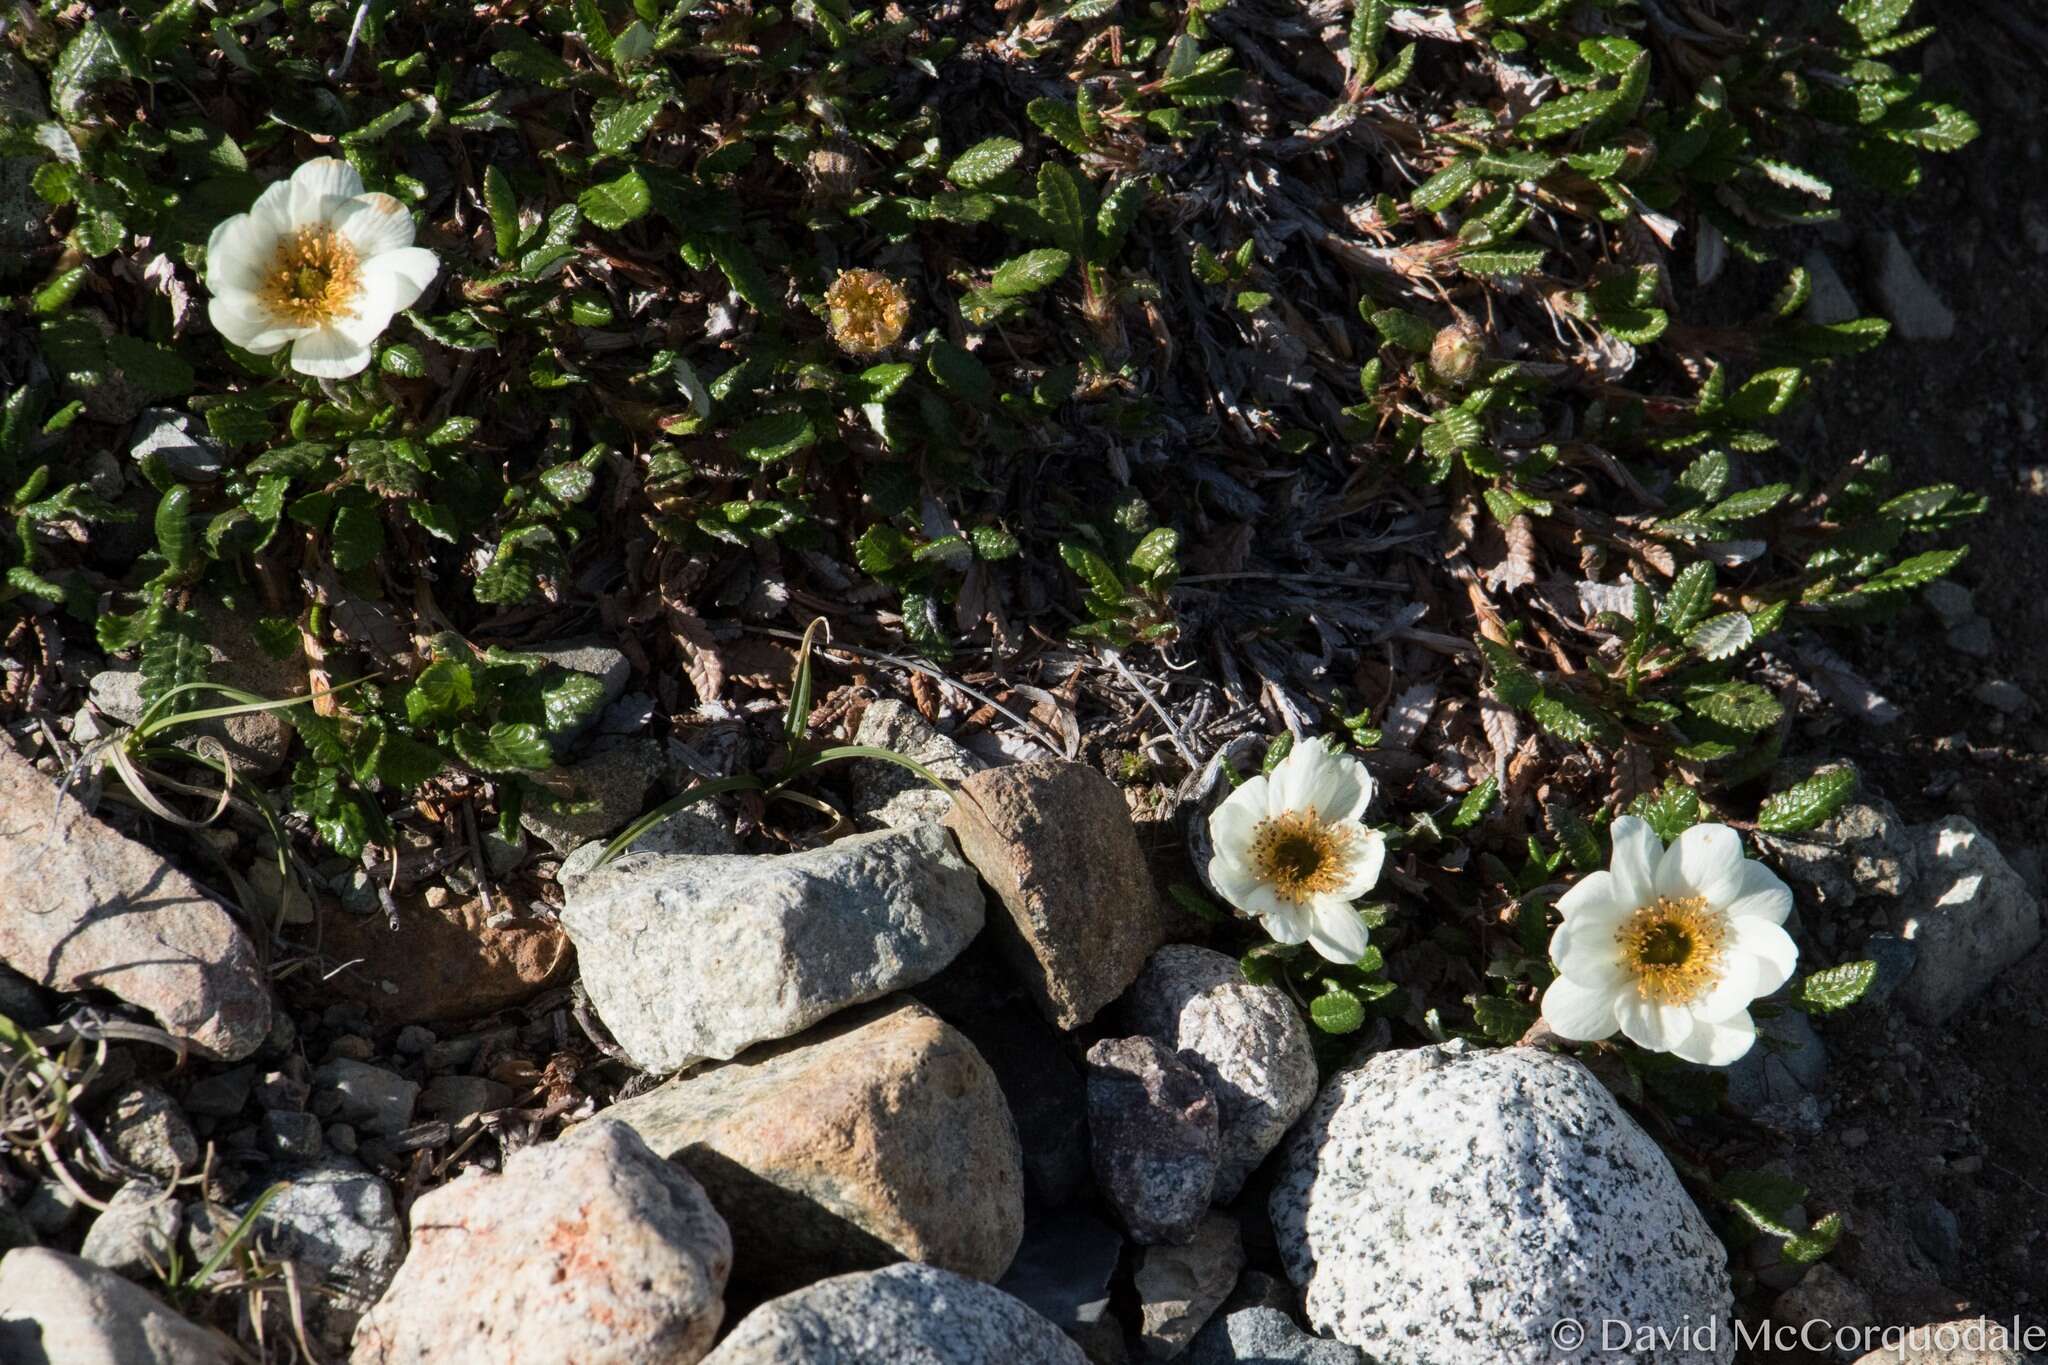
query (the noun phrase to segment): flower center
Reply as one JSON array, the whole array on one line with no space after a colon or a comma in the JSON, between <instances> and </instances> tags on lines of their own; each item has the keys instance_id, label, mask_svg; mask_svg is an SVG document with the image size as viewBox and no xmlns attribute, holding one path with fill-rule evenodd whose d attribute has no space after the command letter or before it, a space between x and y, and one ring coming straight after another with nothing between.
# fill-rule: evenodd
<instances>
[{"instance_id":1,"label":"flower center","mask_svg":"<svg viewBox=\"0 0 2048 1365\"><path fill-rule=\"evenodd\" d=\"M354 300L360 286L360 260L353 246L330 227L309 225L281 238L259 289L262 302L273 313L299 326L326 322L338 317L354 315Z\"/></svg>"},{"instance_id":2,"label":"flower center","mask_svg":"<svg viewBox=\"0 0 2048 1365\"><path fill-rule=\"evenodd\" d=\"M1661 897L1631 914L1616 931L1622 959L1642 998L1661 1004L1687 1005L1703 997L1717 981L1726 939L1726 916L1709 908L1705 897L1677 899Z\"/></svg>"},{"instance_id":3,"label":"flower center","mask_svg":"<svg viewBox=\"0 0 2048 1365\"><path fill-rule=\"evenodd\" d=\"M1298 903L1314 895L1336 891L1345 881L1346 861L1342 853L1351 836L1351 828L1326 825L1319 820L1314 809L1288 813L1262 821L1254 828L1250 860L1261 879L1269 883L1282 899Z\"/></svg>"},{"instance_id":4,"label":"flower center","mask_svg":"<svg viewBox=\"0 0 2048 1365\"><path fill-rule=\"evenodd\" d=\"M825 294L828 328L835 343L854 354L868 354L885 349L898 341L910 316L910 301L903 286L878 271L857 268L840 274Z\"/></svg>"}]
</instances>

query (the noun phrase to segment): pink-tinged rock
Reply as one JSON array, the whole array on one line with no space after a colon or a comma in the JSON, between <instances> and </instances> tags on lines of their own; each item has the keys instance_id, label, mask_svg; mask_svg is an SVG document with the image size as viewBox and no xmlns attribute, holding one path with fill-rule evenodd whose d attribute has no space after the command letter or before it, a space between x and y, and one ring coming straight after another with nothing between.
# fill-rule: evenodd
<instances>
[{"instance_id":1,"label":"pink-tinged rock","mask_svg":"<svg viewBox=\"0 0 2048 1365\"><path fill-rule=\"evenodd\" d=\"M273 1008L267 980L252 946L226 907L159 855L96 818L67 795L59 806L56 785L9 745L0 742L0 884L9 900L0 918L0 961L58 992L102 989L153 1014L167 1031L211 1055L234 1061L253 1052L269 1032Z\"/></svg>"},{"instance_id":2,"label":"pink-tinged rock","mask_svg":"<svg viewBox=\"0 0 2048 1365\"><path fill-rule=\"evenodd\" d=\"M726 1224L692 1176L653 1153L628 1125L600 1119L555 1142L513 1153L501 1175L473 1172L421 1196L411 1208L411 1251L384 1297L357 1327L351 1365L654 1365L693 1365L709 1350L722 1318L734 1244Z\"/></svg>"}]
</instances>

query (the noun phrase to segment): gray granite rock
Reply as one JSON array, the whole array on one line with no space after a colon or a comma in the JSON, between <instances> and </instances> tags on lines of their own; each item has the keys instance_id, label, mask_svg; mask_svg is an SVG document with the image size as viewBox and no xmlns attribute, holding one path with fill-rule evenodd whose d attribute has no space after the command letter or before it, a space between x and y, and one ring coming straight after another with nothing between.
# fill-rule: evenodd
<instances>
[{"instance_id":1,"label":"gray granite rock","mask_svg":"<svg viewBox=\"0 0 2048 1365\"><path fill-rule=\"evenodd\" d=\"M878 1270L830 1278L765 1303L741 1321L728 1338L704 1360L704 1365L964 1365L1087 1365L1082 1351L1053 1325L1010 1296L994 1288L930 1266L905 1263Z\"/></svg>"},{"instance_id":2,"label":"gray granite rock","mask_svg":"<svg viewBox=\"0 0 2048 1365\"><path fill-rule=\"evenodd\" d=\"M0 886L40 888L35 912L0 915L0 960L42 985L65 993L95 988L153 1013L168 1032L211 1055L237 1061L263 1044L272 1024L268 979L250 943L226 908L156 853L88 814L71 795L59 804L57 786L5 741L0 744Z\"/></svg>"},{"instance_id":3,"label":"gray granite rock","mask_svg":"<svg viewBox=\"0 0 2048 1365\"><path fill-rule=\"evenodd\" d=\"M418 1084L397 1073L381 1067L347 1058L336 1058L321 1065L312 1073L316 1096L322 1090L340 1096L340 1104L324 1117L348 1121L364 1132L394 1137L410 1125L420 1089Z\"/></svg>"},{"instance_id":4,"label":"gray granite rock","mask_svg":"<svg viewBox=\"0 0 2048 1365\"><path fill-rule=\"evenodd\" d=\"M1143 1036L1099 1041L1088 1051L1088 1105L1092 1158L1099 1188L1134 1240L1142 1244L1184 1244L1192 1239L1213 1195L1221 1151L1216 1100L1203 1077L1157 1040Z\"/></svg>"},{"instance_id":5,"label":"gray granite rock","mask_svg":"<svg viewBox=\"0 0 2048 1365\"><path fill-rule=\"evenodd\" d=\"M852 814L862 822L882 827L905 827L945 818L952 798L903 766L883 761L862 759L849 764L848 776L852 791ZM963 781L986 764L939 732L912 707L892 698L871 702L863 713L852 743L890 750L915 760L950 782Z\"/></svg>"},{"instance_id":6,"label":"gray granite rock","mask_svg":"<svg viewBox=\"0 0 2048 1365\"><path fill-rule=\"evenodd\" d=\"M1201 1222L1189 1243L1183 1246L1156 1245L1145 1249L1133 1279L1141 1312L1140 1339L1147 1356L1156 1360L1172 1359L1182 1353L1234 1287L1245 1262L1240 1226L1232 1215L1213 1212Z\"/></svg>"},{"instance_id":7,"label":"gray granite rock","mask_svg":"<svg viewBox=\"0 0 2048 1365\"><path fill-rule=\"evenodd\" d=\"M314 1160L323 1153L323 1123L314 1114L292 1110L271 1110L264 1113L259 1124L259 1138L262 1149L272 1157L288 1160Z\"/></svg>"},{"instance_id":8,"label":"gray granite rock","mask_svg":"<svg viewBox=\"0 0 2048 1365\"><path fill-rule=\"evenodd\" d=\"M1804 1012L1786 1009L1767 1019L1758 1020L1758 1042L1747 1055L1725 1069L1728 1106L1736 1112L1778 1130L1804 1129L1802 1117L1810 1106L1806 1103L1819 1096L1826 1074L1826 1048Z\"/></svg>"},{"instance_id":9,"label":"gray granite rock","mask_svg":"<svg viewBox=\"0 0 2048 1365\"><path fill-rule=\"evenodd\" d=\"M559 853L566 853L585 843L605 840L618 833L642 813L649 790L666 772L666 755L658 740L643 738L610 739L579 761L556 768L549 775L549 785L568 805L552 811L531 800L521 811L521 826Z\"/></svg>"},{"instance_id":10,"label":"gray granite rock","mask_svg":"<svg viewBox=\"0 0 2048 1365\"><path fill-rule=\"evenodd\" d=\"M1355 1347L1307 1333L1284 1312L1272 1307L1255 1306L1231 1311L1212 1319L1196 1338L1187 1357L1190 1365L1367 1365L1366 1357Z\"/></svg>"},{"instance_id":11,"label":"gray granite rock","mask_svg":"<svg viewBox=\"0 0 2048 1365\"><path fill-rule=\"evenodd\" d=\"M1866 234L1862 244L1866 266L1882 311L1894 325L1894 334L1908 340L1923 341L1946 340L1955 334L1956 316L1916 266L1912 256L1894 231Z\"/></svg>"},{"instance_id":12,"label":"gray granite rock","mask_svg":"<svg viewBox=\"0 0 2048 1365\"><path fill-rule=\"evenodd\" d=\"M1900 904L1894 928L1916 949L1916 963L1898 995L1907 1009L1924 1023L1939 1023L1972 1002L2003 971L2033 949L2041 937L2040 903L2019 875L2012 870L1990 838L1965 817L1955 816L1913 830L1916 876L1914 893Z\"/></svg>"},{"instance_id":13,"label":"gray granite rock","mask_svg":"<svg viewBox=\"0 0 2048 1365\"><path fill-rule=\"evenodd\" d=\"M1222 1203L1234 1198L1252 1170L1262 1162L1316 1095L1317 1072L1307 1027L1291 1002L1276 988L1248 983L1234 958L1194 945L1172 944L1154 953L1121 1005L1123 1024L1175 1050L1206 1082L1218 1101L1221 1155L1213 1198Z\"/></svg>"},{"instance_id":14,"label":"gray granite rock","mask_svg":"<svg viewBox=\"0 0 2048 1365\"><path fill-rule=\"evenodd\" d=\"M255 1219L252 1235L270 1258L295 1262L308 1290L309 1325L335 1350L345 1346L358 1320L387 1290L404 1256L404 1228L391 1191L385 1182L350 1160L337 1159L285 1168L281 1173L282 1187ZM188 1241L201 1259L213 1251L247 1211L247 1204L230 1209L198 1204L187 1209Z\"/></svg>"},{"instance_id":15,"label":"gray granite rock","mask_svg":"<svg viewBox=\"0 0 2048 1365\"><path fill-rule=\"evenodd\" d=\"M616 1362L620 1365L691 1365L708 1351L721 1322L734 1245L726 1224L692 1176L656 1155L624 1124L601 1120L583 1125L558 1141L522 1148L508 1159L501 1175L474 1171L422 1195L411 1208L412 1247L390 1288L355 1331L351 1365L501 1365L505 1362Z\"/></svg>"},{"instance_id":16,"label":"gray granite rock","mask_svg":"<svg viewBox=\"0 0 2048 1365\"><path fill-rule=\"evenodd\" d=\"M1897 1344L1888 1344L1857 1358L1853 1365L2045 1365L2048 1354L2022 1349L2024 1343L2015 1339L2011 1330L2014 1319L1999 1320L1986 1317L1917 1324L1900 1330Z\"/></svg>"},{"instance_id":17,"label":"gray granite rock","mask_svg":"<svg viewBox=\"0 0 2048 1365\"><path fill-rule=\"evenodd\" d=\"M228 1338L173 1311L152 1294L107 1269L52 1249L11 1250L0 1261L0 1360L10 1365L238 1365L247 1358Z\"/></svg>"},{"instance_id":18,"label":"gray granite rock","mask_svg":"<svg viewBox=\"0 0 2048 1365\"><path fill-rule=\"evenodd\" d=\"M732 817L712 802L700 802L672 812L635 839L621 854L705 855L734 854L741 852ZM563 860L556 879L566 893L578 880L593 873L609 841L594 840L575 849Z\"/></svg>"},{"instance_id":19,"label":"gray granite rock","mask_svg":"<svg viewBox=\"0 0 2048 1365\"><path fill-rule=\"evenodd\" d=\"M109 1200L107 1209L97 1215L79 1247L80 1257L131 1279L148 1282L170 1268L172 1252L182 1229L182 1209L177 1199L164 1187L148 1181L130 1181L119 1188Z\"/></svg>"},{"instance_id":20,"label":"gray granite rock","mask_svg":"<svg viewBox=\"0 0 2048 1365\"><path fill-rule=\"evenodd\" d=\"M229 1118L237 1116L247 1103L257 1076L257 1068L252 1064L208 1073L194 1080L184 1093L182 1104L187 1114L217 1118Z\"/></svg>"},{"instance_id":21,"label":"gray granite rock","mask_svg":"<svg viewBox=\"0 0 2048 1365\"><path fill-rule=\"evenodd\" d=\"M702 1058L730 1059L755 1042L786 1037L840 1010L928 979L949 963L983 927L981 888L944 829L932 824L851 837L818 849L778 856L627 856L574 884L560 918L576 946L583 979L600 1017L636 1063L651 1071L674 1071Z\"/></svg>"},{"instance_id":22,"label":"gray granite rock","mask_svg":"<svg viewBox=\"0 0 2048 1365\"><path fill-rule=\"evenodd\" d=\"M1455 1044L1376 1055L1332 1078L1288 1142L1269 1203L1273 1226L1290 1277L1303 1289L1309 1323L1388 1365L1590 1365L1612 1359L1597 1332L1571 1349L1559 1349L1552 1331L1563 1320L1596 1323L1609 1318L1672 1332L1714 1323L1713 1350L1696 1334L1658 1357L1659 1365L1729 1365L1734 1349L1726 1255L1656 1144L1636 1126L1589 1071L1571 1059L1526 1048L1479 1051Z\"/></svg>"},{"instance_id":23,"label":"gray granite rock","mask_svg":"<svg viewBox=\"0 0 2048 1365\"><path fill-rule=\"evenodd\" d=\"M169 1182L189 1174L198 1166L200 1154L198 1140L188 1120L169 1094L151 1082L135 1082L116 1092L100 1121L101 1135L115 1155L129 1167Z\"/></svg>"},{"instance_id":24,"label":"gray granite rock","mask_svg":"<svg viewBox=\"0 0 2048 1365\"><path fill-rule=\"evenodd\" d=\"M1905 896L1911 891L1916 868L1909 828L1889 803L1866 792L1851 800L1815 829L1792 835L1757 835L1758 843L1788 882L1807 888L1816 900L1829 909Z\"/></svg>"}]
</instances>

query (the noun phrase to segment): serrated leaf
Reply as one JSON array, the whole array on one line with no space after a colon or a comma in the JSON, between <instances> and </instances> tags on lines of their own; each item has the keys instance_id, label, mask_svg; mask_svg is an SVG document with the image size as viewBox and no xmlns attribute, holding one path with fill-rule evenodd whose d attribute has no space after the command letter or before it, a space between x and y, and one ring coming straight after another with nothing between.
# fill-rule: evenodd
<instances>
[{"instance_id":1,"label":"serrated leaf","mask_svg":"<svg viewBox=\"0 0 2048 1365\"><path fill-rule=\"evenodd\" d=\"M591 186L580 194L576 203L584 216L601 229L617 230L645 215L652 205L650 187L636 168L628 171L614 179Z\"/></svg>"},{"instance_id":2,"label":"serrated leaf","mask_svg":"<svg viewBox=\"0 0 2048 1365\"><path fill-rule=\"evenodd\" d=\"M763 464L786 458L816 442L819 433L810 417L799 409L761 415L745 423L731 434L730 443L736 454Z\"/></svg>"},{"instance_id":3,"label":"serrated leaf","mask_svg":"<svg viewBox=\"0 0 2048 1365\"><path fill-rule=\"evenodd\" d=\"M1713 596L1716 580L1715 566L1705 561L1697 561L1682 571L1674 582L1659 614L1659 624L1674 634L1684 636L1704 616Z\"/></svg>"},{"instance_id":4,"label":"serrated leaf","mask_svg":"<svg viewBox=\"0 0 2048 1365\"><path fill-rule=\"evenodd\" d=\"M1311 1020L1321 1032L1340 1035L1354 1032L1363 1026L1365 1015L1363 1004L1353 991L1331 984L1324 992L1311 999L1309 1012Z\"/></svg>"},{"instance_id":5,"label":"serrated leaf","mask_svg":"<svg viewBox=\"0 0 2048 1365\"><path fill-rule=\"evenodd\" d=\"M1694 712L1718 724L1747 733L1758 732L1775 724L1784 716L1784 707L1767 689L1758 684L1742 682L1731 682L1713 685L1697 685L1687 691L1687 706Z\"/></svg>"},{"instance_id":6,"label":"serrated leaf","mask_svg":"<svg viewBox=\"0 0 2048 1365\"><path fill-rule=\"evenodd\" d=\"M1738 521L1753 518L1769 512L1791 495L1790 484L1780 483L1736 493L1717 503L1707 511L1706 516L1715 521Z\"/></svg>"},{"instance_id":7,"label":"serrated leaf","mask_svg":"<svg viewBox=\"0 0 2048 1365\"><path fill-rule=\"evenodd\" d=\"M536 726L530 723L513 723L497 722L487 730L465 725L453 731L454 747L463 760L483 772L490 773L543 770L552 766L551 751Z\"/></svg>"},{"instance_id":8,"label":"serrated leaf","mask_svg":"<svg viewBox=\"0 0 2048 1365\"><path fill-rule=\"evenodd\" d=\"M595 120L592 127L592 141L600 155L623 156L640 142L665 104L661 98L637 101L622 101L605 108Z\"/></svg>"},{"instance_id":9,"label":"serrated leaf","mask_svg":"<svg viewBox=\"0 0 2048 1365\"><path fill-rule=\"evenodd\" d=\"M1427 213L1439 213L1450 207L1476 184L1480 177L1476 163L1472 159L1461 158L1442 168L1416 188L1410 196L1411 204Z\"/></svg>"},{"instance_id":10,"label":"serrated leaf","mask_svg":"<svg viewBox=\"0 0 2048 1365\"><path fill-rule=\"evenodd\" d=\"M1849 798L1856 786L1855 769L1845 766L1821 772L1769 797L1762 805L1758 818L1758 828L1772 834L1795 834L1814 828L1832 816Z\"/></svg>"},{"instance_id":11,"label":"serrated leaf","mask_svg":"<svg viewBox=\"0 0 2048 1365\"><path fill-rule=\"evenodd\" d=\"M1069 252L1056 248L1039 248L1012 258L997 267L992 276L991 289L997 296L1016 297L1030 294L1048 286L1065 274L1071 263Z\"/></svg>"},{"instance_id":12,"label":"serrated leaf","mask_svg":"<svg viewBox=\"0 0 2048 1365\"><path fill-rule=\"evenodd\" d=\"M991 137L970 148L955 158L947 172L948 178L963 189L978 189L990 185L1011 170L1023 156L1023 146L1017 140L1005 137Z\"/></svg>"},{"instance_id":13,"label":"serrated leaf","mask_svg":"<svg viewBox=\"0 0 2048 1365\"><path fill-rule=\"evenodd\" d=\"M1700 623L1687 638L1691 648L1708 660L1718 661L1733 657L1752 642L1756 634L1752 620L1747 614L1739 611L1719 614Z\"/></svg>"},{"instance_id":14,"label":"serrated leaf","mask_svg":"<svg viewBox=\"0 0 2048 1365\"><path fill-rule=\"evenodd\" d=\"M1428 355L1438 330L1421 317L1401 309L1389 308L1370 313L1368 320L1386 342L1417 354Z\"/></svg>"},{"instance_id":15,"label":"serrated leaf","mask_svg":"<svg viewBox=\"0 0 2048 1365\"><path fill-rule=\"evenodd\" d=\"M1575 743L1589 743L1611 736L1614 726L1586 701L1570 694L1542 692L1533 698L1528 707L1530 714L1545 731L1559 738Z\"/></svg>"},{"instance_id":16,"label":"serrated leaf","mask_svg":"<svg viewBox=\"0 0 2048 1365\"><path fill-rule=\"evenodd\" d=\"M1503 1045L1515 1043L1535 1024L1539 1013L1536 1007L1526 1002L1495 996L1467 997L1473 1009L1475 1022L1483 1034L1492 1041Z\"/></svg>"},{"instance_id":17,"label":"serrated leaf","mask_svg":"<svg viewBox=\"0 0 2048 1365\"><path fill-rule=\"evenodd\" d=\"M1082 189L1071 172L1058 162L1046 162L1039 170L1037 207L1054 244L1071 256L1087 259L1091 225Z\"/></svg>"},{"instance_id":18,"label":"serrated leaf","mask_svg":"<svg viewBox=\"0 0 2048 1365\"><path fill-rule=\"evenodd\" d=\"M1541 247L1506 247L1460 253L1456 260L1459 267L1471 273L1493 277L1514 277L1532 273L1541 267L1545 252Z\"/></svg>"},{"instance_id":19,"label":"serrated leaf","mask_svg":"<svg viewBox=\"0 0 2048 1365\"><path fill-rule=\"evenodd\" d=\"M1538 107L1522 117L1515 126L1515 131L1529 138L1547 138L1581 127L1600 117L1614 107L1621 97L1619 91L1593 89L1573 92Z\"/></svg>"},{"instance_id":20,"label":"serrated leaf","mask_svg":"<svg viewBox=\"0 0 2048 1365\"><path fill-rule=\"evenodd\" d=\"M1865 960L1846 963L1811 973L1800 982L1797 998L1800 1007L1811 1014L1825 1014L1853 1005L1863 997L1874 983L1878 973L1877 963Z\"/></svg>"},{"instance_id":21,"label":"serrated leaf","mask_svg":"<svg viewBox=\"0 0 2048 1365\"><path fill-rule=\"evenodd\" d=\"M1466 794L1452 818L1451 825L1454 829L1466 829L1475 826L1484 816L1486 811L1493 805L1499 794L1499 783L1495 778L1489 777Z\"/></svg>"}]
</instances>

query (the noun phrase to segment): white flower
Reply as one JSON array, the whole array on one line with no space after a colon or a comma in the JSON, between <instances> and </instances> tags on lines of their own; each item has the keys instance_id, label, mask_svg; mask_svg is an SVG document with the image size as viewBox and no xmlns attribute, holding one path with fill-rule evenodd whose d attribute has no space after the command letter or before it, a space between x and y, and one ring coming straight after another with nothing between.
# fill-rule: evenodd
<instances>
[{"instance_id":1,"label":"white flower","mask_svg":"<svg viewBox=\"0 0 2048 1365\"><path fill-rule=\"evenodd\" d=\"M1557 902L1563 920L1551 939L1550 955L1560 975L1543 995L1543 1016L1553 1032L1569 1040L1594 1041L1619 1031L1638 1045L1706 1065L1726 1066L1750 1051L1756 1030L1747 1008L1752 1000L1778 990L1795 971L1797 948L1782 926L1792 907L1792 894L1781 880L1761 864L1745 859L1738 834L1722 824L1695 824L1665 849L1646 821L1624 816L1614 822L1611 869L1587 875Z\"/></svg>"},{"instance_id":2,"label":"white flower","mask_svg":"<svg viewBox=\"0 0 2048 1365\"><path fill-rule=\"evenodd\" d=\"M359 174L343 160L323 157L303 164L286 180L271 184L248 212L222 221L208 239L206 266L210 321L226 339L255 354L269 355L291 345L290 363L298 372L319 378L342 378L358 373L369 363L372 345L397 311L410 307L438 272L433 252L413 245L414 223L402 203L386 194L366 192Z\"/></svg>"},{"instance_id":3,"label":"white flower","mask_svg":"<svg viewBox=\"0 0 2048 1365\"><path fill-rule=\"evenodd\" d=\"M1286 945L1308 941L1324 958L1344 964L1356 963L1365 953L1369 934L1351 903L1377 882L1384 859L1384 838L1360 819L1373 794L1373 782L1361 762L1311 742L1296 745L1274 771L1249 778L1209 817L1214 853L1207 872L1216 891L1241 911L1259 917L1271 938Z\"/></svg>"}]
</instances>

